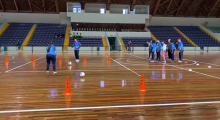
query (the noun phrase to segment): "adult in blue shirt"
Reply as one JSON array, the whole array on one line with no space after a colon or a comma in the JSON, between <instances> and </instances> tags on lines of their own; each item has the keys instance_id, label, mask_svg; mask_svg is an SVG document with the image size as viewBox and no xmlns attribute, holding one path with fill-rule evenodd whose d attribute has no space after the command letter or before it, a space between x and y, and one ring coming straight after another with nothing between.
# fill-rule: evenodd
<instances>
[{"instance_id":1,"label":"adult in blue shirt","mask_svg":"<svg viewBox=\"0 0 220 120\"><path fill-rule=\"evenodd\" d=\"M178 39L178 43L179 57L179 61L177 62L182 62L183 56L184 47L182 42L180 38Z\"/></svg>"},{"instance_id":2,"label":"adult in blue shirt","mask_svg":"<svg viewBox=\"0 0 220 120\"><path fill-rule=\"evenodd\" d=\"M156 47L155 40L152 40L152 46L151 44L152 52L152 58L151 62L154 62L154 52L156 51Z\"/></svg>"},{"instance_id":3,"label":"adult in blue shirt","mask_svg":"<svg viewBox=\"0 0 220 120\"><path fill-rule=\"evenodd\" d=\"M46 67L47 71L45 72L49 73L49 69L50 63L52 60L53 68L53 74L57 73L56 70L56 50L57 52L55 45L54 47L53 42L49 42L51 43L47 46L46 50L47 50L46 60L47 58L47 69Z\"/></svg>"},{"instance_id":4,"label":"adult in blue shirt","mask_svg":"<svg viewBox=\"0 0 220 120\"><path fill-rule=\"evenodd\" d=\"M161 48L162 44L161 44L160 40L157 40L156 48L157 58L157 59L155 60L160 61L161 55L160 56Z\"/></svg>"},{"instance_id":5,"label":"adult in blue shirt","mask_svg":"<svg viewBox=\"0 0 220 120\"><path fill-rule=\"evenodd\" d=\"M75 52L74 50L75 54L76 62L79 62L79 52L81 45L81 43L76 40L78 39L74 39L75 42L74 43L72 47L73 48L74 46Z\"/></svg>"},{"instance_id":6,"label":"adult in blue shirt","mask_svg":"<svg viewBox=\"0 0 220 120\"><path fill-rule=\"evenodd\" d=\"M174 43L170 40L171 46L171 61L174 61L174 56L176 47L175 47Z\"/></svg>"}]
</instances>

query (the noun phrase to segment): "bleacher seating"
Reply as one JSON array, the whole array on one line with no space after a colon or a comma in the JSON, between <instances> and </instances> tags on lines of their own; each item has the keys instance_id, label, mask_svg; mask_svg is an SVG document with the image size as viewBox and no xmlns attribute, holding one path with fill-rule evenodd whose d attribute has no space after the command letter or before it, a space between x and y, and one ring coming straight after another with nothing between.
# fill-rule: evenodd
<instances>
[{"instance_id":1,"label":"bleacher seating","mask_svg":"<svg viewBox=\"0 0 220 120\"><path fill-rule=\"evenodd\" d=\"M124 41L125 46L127 46L127 44L130 40L132 42L132 46L135 47L144 47L144 43L145 45L146 43L151 41L152 39L149 37L122 37L123 43Z\"/></svg>"},{"instance_id":2,"label":"bleacher seating","mask_svg":"<svg viewBox=\"0 0 220 120\"><path fill-rule=\"evenodd\" d=\"M33 25L32 23L9 23L10 25L6 31L4 32L0 38L0 45L15 46L17 45L18 41L19 39L21 43L21 45L27 36L29 32Z\"/></svg>"},{"instance_id":3,"label":"bleacher seating","mask_svg":"<svg viewBox=\"0 0 220 120\"><path fill-rule=\"evenodd\" d=\"M58 46L62 46L64 43L64 37L61 37L57 36L61 34L61 35L65 34L66 30L66 25L54 24L39 23L38 25L37 23L37 27L30 41L29 42L28 46L46 46L50 43L49 42L53 41L54 43L54 45Z\"/></svg>"},{"instance_id":4,"label":"bleacher seating","mask_svg":"<svg viewBox=\"0 0 220 120\"><path fill-rule=\"evenodd\" d=\"M220 46L220 43L219 43L216 41L211 37L205 33L201 30L200 30L198 26L178 26L177 28L188 37L196 44L200 47L205 47L212 46L212 47L216 46Z\"/></svg>"},{"instance_id":5,"label":"bleacher seating","mask_svg":"<svg viewBox=\"0 0 220 120\"><path fill-rule=\"evenodd\" d=\"M168 41L168 39L170 39L175 43L176 43L178 38L182 38L181 39L185 47L192 47L192 45L185 39L176 31L174 30L172 26L150 26L148 27L151 32L152 32L155 37L161 41L165 41L166 44Z\"/></svg>"},{"instance_id":6,"label":"bleacher seating","mask_svg":"<svg viewBox=\"0 0 220 120\"><path fill-rule=\"evenodd\" d=\"M209 26L211 27L205 27L214 33L220 33L220 27L213 27Z\"/></svg>"},{"instance_id":7,"label":"bleacher seating","mask_svg":"<svg viewBox=\"0 0 220 120\"><path fill-rule=\"evenodd\" d=\"M81 38L77 40L81 43L82 47L103 47L102 38L101 36L95 36L97 37L91 36L84 36ZM72 46L74 42L74 38L70 38L69 45L70 46Z\"/></svg>"}]
</instances>

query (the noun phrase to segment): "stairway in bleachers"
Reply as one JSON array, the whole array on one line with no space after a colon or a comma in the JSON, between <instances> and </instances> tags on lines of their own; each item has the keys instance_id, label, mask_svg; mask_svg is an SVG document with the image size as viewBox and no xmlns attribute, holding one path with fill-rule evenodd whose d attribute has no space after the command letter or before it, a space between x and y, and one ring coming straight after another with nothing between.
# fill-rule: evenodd
<instances>
[{"instance_id":1,"label":"stairway in bleachers","mask_svg":"<svg viewBox=\"0 0 220 120\"><path fill-rule=\"evenodd\" d=\"M177 28L189 38L200 47L216 46L220 46L220 43L219 43L211 37L205 33L197 26L177 26Z\"/></svg>"},{"instance_id":2,"label":"stairway in bleachers","mask_svg":"<svg viewBox=\"0 0 220 120\"><path fill-rule=\"evenodd\" d=\"M64 40L66 29L66 25L54 24L39 23L38 25L37 23L37 27L28 45L29 46L46 46L50 43L49 42L53 41L55 46L63 46L64 42Z\"/></svg>"},{"instance_id":3,"label":"stairway in bleachers","mask_svg":"<svg viewBox=\"0 0 220 120\"><path fill-rule=\"evenodd\" d=\"M19 39L22 42L20 43L21 45L27 36L29 32L33 25L32 23L10 23L9 27L5 30L5 32L1 35L0 40L0 45L12 46L16 46L18 42Z\"/></svg>"},{"instance_id":4,"label":"stairway in bleachers","mask_svg":"<svg viewBox=\"0 0 220 120\"><path fill-rule=\"evenodd\" d=\"M175 43L176 43L178 38L181 38L182 42L183 42L184 46L188 47L192 47L192 45L184 38L177 32L174 30L172 26L149 26L148 29L152 32L155 37L161 41L165 41L167 44L168 39L170 39Z\"/></svg>"}]
</instances>

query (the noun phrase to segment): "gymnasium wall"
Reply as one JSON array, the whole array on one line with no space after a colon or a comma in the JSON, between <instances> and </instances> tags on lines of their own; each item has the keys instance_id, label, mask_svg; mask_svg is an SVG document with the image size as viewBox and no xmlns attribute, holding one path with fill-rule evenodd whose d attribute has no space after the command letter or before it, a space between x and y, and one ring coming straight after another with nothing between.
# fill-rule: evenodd
<instances>
[{"instance_id":1,"label":"gymnasium wall","mask_svg":"<svg viewBox=\"0 0 220 120\"><path fill-rule=\"evenodd\" d=\"M10 13L0 12L0 17L8 20L8 22L13 22L30 23L57 23L66 24L70 25L71 23L70 18L67 17L67 13L65 12L60 12L60 14L56 14L42 13Z\"/></svg>"},{"instance_id":2,"label":"gymnasium wall","mask_svg":"<svg viewBox=\"0 0 220 120\"><path fill-rule=\"evenodd\" d=\"M208 22L208 26L220 26L220 18L197 18L181 17L152 17L151 22L150 20L150 25L172 25L170 26L174 25L187 26L199 26L204 23L207 22Z\"/></svg>"}]
</instances>

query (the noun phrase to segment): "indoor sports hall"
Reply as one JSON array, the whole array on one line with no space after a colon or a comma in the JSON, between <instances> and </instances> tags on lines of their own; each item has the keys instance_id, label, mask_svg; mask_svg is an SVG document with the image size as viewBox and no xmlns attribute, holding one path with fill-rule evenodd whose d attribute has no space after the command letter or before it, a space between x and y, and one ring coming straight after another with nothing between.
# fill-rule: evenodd
<instances>
[{"instance_id":1,"label":"indoor sports hall","mask_svg":"<svg viewBox=\"0 0 220 120\"><path fill-rule=\"evenodd\" d=\"M220 73L220 15L219 0L208 1L204 0L132 0L128 1L102 0L96 1L92 0L76 1L48 0L36 1L26 0L12 1L14 2L0 0L0 102L0 120L195 120L218 120L220 117L219 111L220 107ZM198 9L207 7L211 9Z\"/></svg>"}]
</instances>

